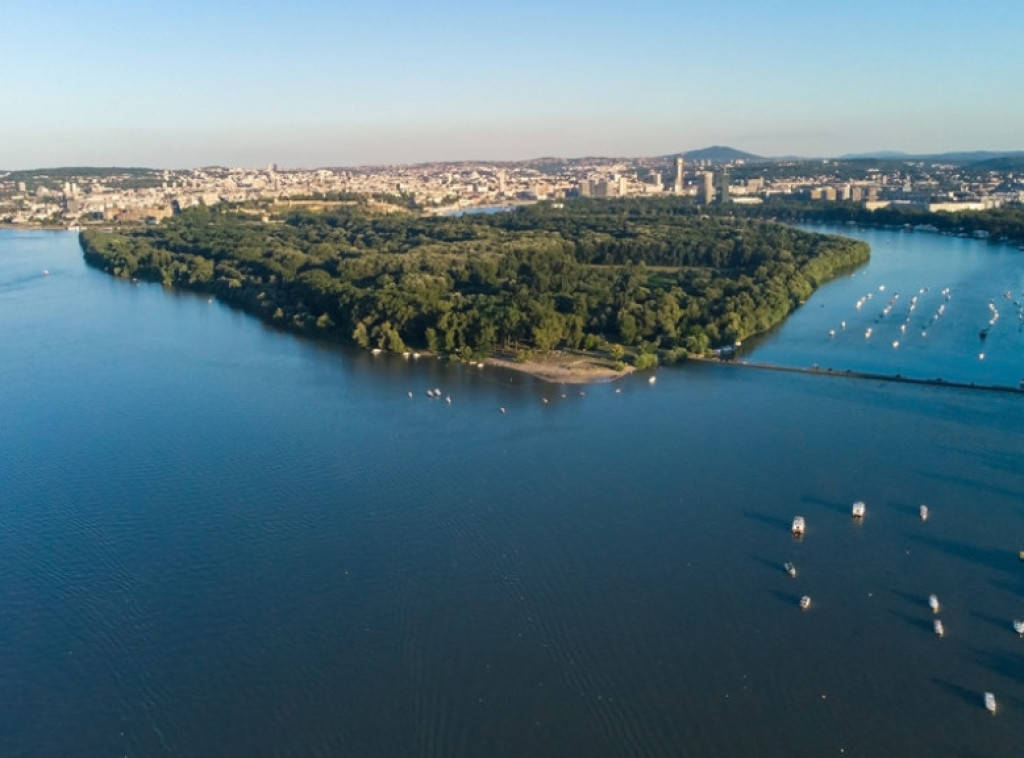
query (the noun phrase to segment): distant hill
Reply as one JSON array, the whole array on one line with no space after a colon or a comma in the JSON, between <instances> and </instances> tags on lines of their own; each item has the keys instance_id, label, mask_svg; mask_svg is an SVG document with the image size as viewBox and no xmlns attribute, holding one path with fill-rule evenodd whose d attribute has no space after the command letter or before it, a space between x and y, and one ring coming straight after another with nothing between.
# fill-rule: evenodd
<instances>
[{"instance_id":1,"label":"distant hill","mask_svg":"<svg viewBox=\"0 0 1024 758\"><path fill-rule=\"evenodd\" d=\"M725 146L712 146L701 149L688 151L682 154L686 160L695 161L709 161L713 163L726 163L740 160L747 161L762 161L769 160L760 156Z\"/></svg>"},{"instance_id":2,"label":"distant hill","mask_svg":"<svg viewBox=\"0 0 1024 758\"><path fill-rule=\"evenodd\" d=\"M996 161L1006 158L1017 158L1024 157L1024 151L971 151L949 152L934 154L914 154L897 151L878 151L867 153L842 155L837 158L841 160L898 160L917 161L940 162L965 165L991 161Z\"/></svg>"},{"instance_id":3,"label":"distant hill","mask_svg":"<svg viewBox=\"0 0 1024 758\"><path fill-rule=\"evenodd\" d=\"M1024 172L1024 152L1020 153L1009 154L968 164L967 168L974 170L985 171L1016 172Z\"/></svg>"}]
</instances>

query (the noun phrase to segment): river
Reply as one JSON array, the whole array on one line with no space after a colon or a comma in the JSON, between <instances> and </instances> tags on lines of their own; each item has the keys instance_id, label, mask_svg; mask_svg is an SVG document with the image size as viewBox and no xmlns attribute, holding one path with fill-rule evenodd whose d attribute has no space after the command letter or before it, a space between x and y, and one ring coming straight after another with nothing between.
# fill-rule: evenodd
<instances>
[{"instance_id":1,"label":"river","mask_svg":"<svg viewBox=\"0 0 1024 758\"><path fill-rule=\"evenodd\" d=\"M1024 722L1024 646L1010 622L1024 616L1023 397L939 387L768 373L710 364L658 370L656 385L639 375L583 389L546 385L519 374L339 349L284 334L208 299L118 280L86 267L72 233L0 232L0 755L459 756L1016 755ZM983 243L929 235L843 229L869 238L875 255L866 267L821 289L782 327L741 358L1015 384L1024 373L1012 295L1020 298L1020 256ZM949 286L953 298L926 337L891 348L898 322L853 305L869 291L876 312L896 290L930 318ZM979 361L976 348L991 298L1000 312ZM932 634L931 592L939 595L945 638ZM794 542L788 526L796 513L807 518L807 536ZM994 692L1000 711L991 717L981 704L984 691ZM863 523L850 519L850 503L867 502ZM438 386L452 404L426 396ZM845 319L847 335L827 335Z\"/></svg>"}]
</instances>

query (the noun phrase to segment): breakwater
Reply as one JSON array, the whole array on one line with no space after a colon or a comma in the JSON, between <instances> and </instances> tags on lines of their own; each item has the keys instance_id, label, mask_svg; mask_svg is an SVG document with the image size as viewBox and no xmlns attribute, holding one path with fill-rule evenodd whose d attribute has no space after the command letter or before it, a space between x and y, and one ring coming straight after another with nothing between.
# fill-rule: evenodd
<instances>
[{"instance_id":1,"label":"breakwater","mask_svg":"<svg viewBox=\"0 0 1024 758\"><path fill-rule=\"evenodd\" d=\"M771 363L734 360L696 358L692 360L720 365L774 372L804 374L851 379L880 381L992 392L1020 394L1024 395L1024 378L1020 386L998 385L946 380L940 377L930 378L908 377L901 374L888 374L845 369L823 368L819 366L803 367L785 366Z\"/></svg>"}]
</instances>

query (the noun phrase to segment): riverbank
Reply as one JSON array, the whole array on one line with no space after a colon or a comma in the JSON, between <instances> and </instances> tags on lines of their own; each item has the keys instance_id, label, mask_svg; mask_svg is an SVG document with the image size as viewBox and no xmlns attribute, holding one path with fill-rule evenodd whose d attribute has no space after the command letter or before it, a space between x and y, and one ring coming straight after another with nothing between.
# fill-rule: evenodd
<instances>
[{"instance_id":1,"label":"riverbank","mask_svg":"<svg viewBox=\"0 0 1024 758\"><path fill-rule=\"evenodd\" d=\"M582 384L610 382L632 373L636 369L630 365L620 369L601 358L580 353L554 351L546 354L533 356L527 360L516 360L514 356L506 354L495 354L484 361L485 365L498 367L527 374L543 381L564 384Z\"/></svg>"}]
</instances>

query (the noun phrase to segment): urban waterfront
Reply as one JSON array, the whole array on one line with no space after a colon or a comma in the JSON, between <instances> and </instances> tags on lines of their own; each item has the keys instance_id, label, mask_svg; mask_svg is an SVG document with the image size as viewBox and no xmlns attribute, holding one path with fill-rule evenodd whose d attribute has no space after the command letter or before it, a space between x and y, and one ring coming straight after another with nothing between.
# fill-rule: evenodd
<instances>
[{"instance_id":1,"label":"urban waterfront","mask_svg":"<svg viewBox=\"0 0 1024 758\"><path fill-rule=\"evenodd\" d=\"M1022 396L946 388L758 372L705 364L659 370L654 386L642 374L582 389L434 360L371 355L292 337L206 299L116 280L84 266L75 234L0 231L0 346L0 551L0 752L6 755L250 755L451 756L1014 755L1024 723L1024 647L1010 623L1024 616ZM817 292L781 329L746 346L742 359L1014 385L1024 374L1016 309L1024 279L1019 251L953 237L843 228L873 244L871 264ZM930 593L940 596L946 637L933 635ZM806 539L795 543L788 526L797 512L808 519ZM897 333L915 294L914 339ZM868 503L863 524L848 515L857 498ZM983 341L991 299L1001 315ZM981 704L990 689L1000 705L995 718ZM814 599L805 613L796 604L803 593ZM436 386L452 404L425 395Z\"/></svg>"}]
</instances>

